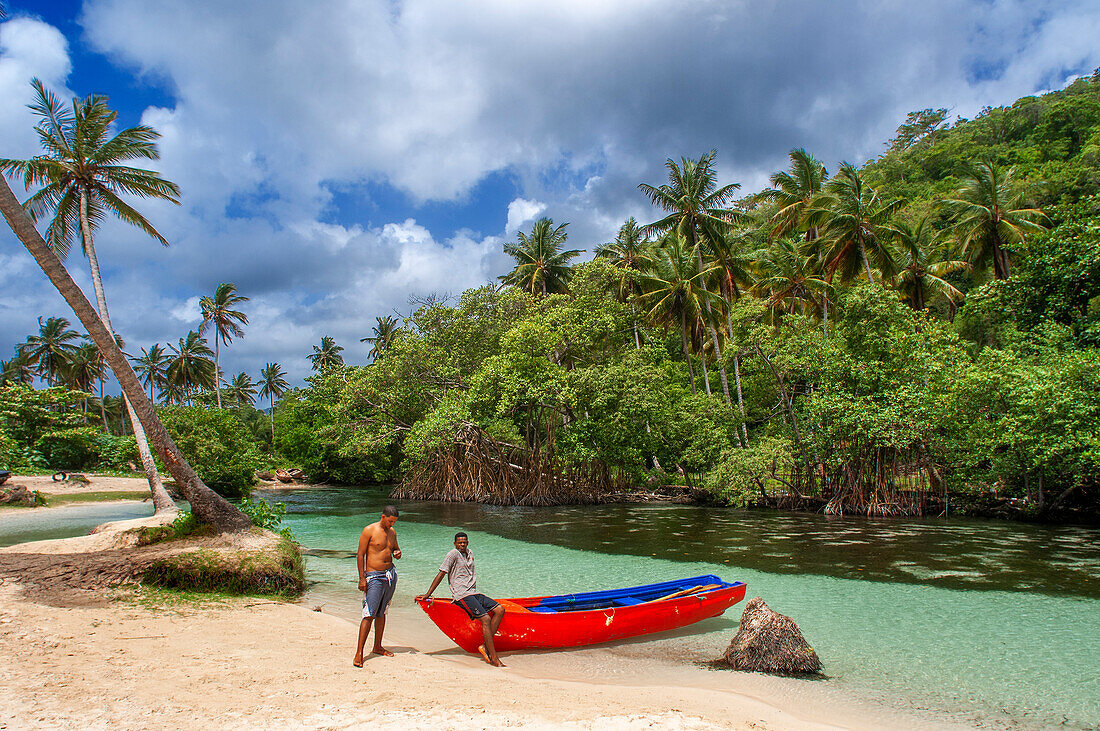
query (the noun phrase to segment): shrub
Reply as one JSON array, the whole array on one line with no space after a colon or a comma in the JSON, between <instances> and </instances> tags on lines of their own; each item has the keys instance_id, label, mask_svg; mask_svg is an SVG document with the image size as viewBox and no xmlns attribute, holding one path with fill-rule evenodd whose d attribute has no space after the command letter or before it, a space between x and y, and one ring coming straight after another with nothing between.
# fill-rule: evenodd
<instances>
[{"instance_id":1,"label":"shrub","mask_svg":"<svg viewBox=\"0 0 1100 731\"><path fill-rule=\"evenodd\" d=\"M293 535L288 527L279 529L286 511L286 504L281 502L269 503L262 499L254 501L247 498L238 503L238 508L249 516L255 526L267 530L276 531L287 538L293 540Z\"/></svg>"},{"instance_id":2,"label":"shrub","mask_svg":"<svg viewBox=\"0 0 1100 731\"><path fill-rule=\"evenodd\" d=\"M50 469L71 471L90 468L98 462L101 435L97 427L80 427L46 432L39 437L34 446Z\"/></svg>"},{"instance_id":3,"label":"shrub","mask_svg":"<svg viewBox=\"0 0 1100 731\"><path fill-rule=\"evenodd\" d=\"M245 427L232 410L200 407L164 407L157 410L165 426L188 461L202 480L211 488L228 498L235 499L247 496L254 482L254 473L261 465L261 457L255 443Z\"/></svg>"}]
</instances>

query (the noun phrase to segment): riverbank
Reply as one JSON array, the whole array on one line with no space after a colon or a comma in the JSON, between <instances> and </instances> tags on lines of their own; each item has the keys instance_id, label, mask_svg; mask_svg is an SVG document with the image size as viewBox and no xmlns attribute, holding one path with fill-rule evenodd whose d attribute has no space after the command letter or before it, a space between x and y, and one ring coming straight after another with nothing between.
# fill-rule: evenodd
<instances>
[{"instance_id":1,"label":"riverbank","mask_svg":"<svg viewBox=\"0 0 1100 731\"><path fill-rule=\"evenodd\" d=\"M12 719L19 728L88 727L137 728L208 725L221 728L272 727L342 728L359 726L415 728L466 727L695 729L712 728L759 729L938 727L883 710L860 708L831 701L811 683L735 673L701 671L710 681L702 686L679 685L668 673L668 658L655 658L652 677L622 683L575 679L558 672L573 653L506 654L507 669L497 670L454 648L425 620L392 619L385 635L395 658L370 657L362 670L350 665L356 626L351 621L296 605L253 599L234 599L165 605L165 595L141 590L90 593L64 607L25 598L19 585L0 584L0 658L8 687L19 691L0 695L0 717Z\"/></svg>"}]
</instances>

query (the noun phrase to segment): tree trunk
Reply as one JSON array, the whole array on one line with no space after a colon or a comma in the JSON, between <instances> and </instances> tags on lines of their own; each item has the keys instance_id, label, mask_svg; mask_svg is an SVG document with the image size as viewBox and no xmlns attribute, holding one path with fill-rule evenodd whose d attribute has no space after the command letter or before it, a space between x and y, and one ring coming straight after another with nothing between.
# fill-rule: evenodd
<instances>
[{"instance_id":1,"label":"tree trunk","mask_svg":"<svg viewBox=\"0 0 1100 731\"><path fill-rule=\"evenodd\" d=\"M707 321L703 324L711 337L712 343L716 356L716 361L719 365L720 378L724 395L727 405L732 405L729 389L727 372L721 361L721 351L715 328L711 324L712 316L712 309L708 298L704 301L707 317ZM700 247L696 248L699 271L701 275L703 271L703 261ZM710 293L704 281L700 278L700 282L705 292ZM710 393L708 381L708 396Z\"/></svg>"},{"instance_id":2,"label":"tree trunk","mask_svg":"<svg viewBox=\"0 0 1100 731\"><path fill-rule=\"evenodd\" d=\"M686 331L686 318L685 313L681 310L681 325L682 345L688 367L692 392L693 396L697 393L691 355L688 346Z\"/></svg>"},{"instance_id":3,"label":"tree trunk","mask_svg":"<svg viewBox=\"0 0 1100 731\"><path fill-rule=\"evenodd\" d=\"M164 487L154 462L139 420L127 400L127 412L131 421L140 458L147 478L154 507L154 514L165 512L174 512L178 509ZM111 324L99 267L87 214L87 190L82 186L80 190L80 222L85 254L89 260L94 289L101 321L114 342L114 332Z\"/></svg>"},{"instance_id":4,"label":"tree trunk","mask_svg":"<svg viewBox=\"0 0 1100 731\"><path fill-rule=\"evenodd\" d=\"M70 306L115 374L124 395L128 397L140 423L151 437L153 445L175 479L195 515L223 533L244 530L251 526L250 519L229 502L203 484L177 447L158 418L124 355L96 311L54 253L42 238L10 189L5 178L0 175L0 209L11 228Z\"/></svg>"},{"instance_id":5,"label":"tree trunk","mask_svg":"<svg viewBox=\"0 0 1100 731\"><path fill-rule=\"evenodd\" d=\"M705 349L701 347L700 353L701 367L702 367L705 390L708 396L712 395L709 380L709 374L706 360Z\"/></svg>"},{"instance_id":6,"label":"tree trunk","mask_svg":"<svg viewBox=\"0 0 1100 731\"><path fill-rule=\"evenodd\" d=\"M215 386L217 407L220 411L222 407L220 384L221 386L220 369L220 327L215 322Z\"/></svg>"},{"instance_id":7,"label":"tree trunk","mask_svg":"<svg viewBox=\"0 0 1100 731\"><path fill-rule=\"evenodd\" d=\"M1007 280L1010 276L1010 267L1007 254L1002 247L998 237L995 235L993 239L993 258L995 278L1001 280Z\"/></svg>"},{"instance_id":8,"label":"tree trunk","mask_svg":"<svg viewBox=\"0 0 1100 731\"><path fill-rule=\"evenodd\" d=\"M747 448L749 443L747 435L746 414L743 401L741 380L740 373L740 353L735 353L733 359L737 398L738 407L742 417L741 431L743 446Z\"/></svg>"},{"instance_id":9,"label":"tree trunk","mask_svg":"<svg viewBox=\"0 0 1100 731\"><path fill-rule=\"evenodd\" d=\"M874 284L875 282L866 252L862 237L859 241L859 246L861 255L865 270L869 283Z\"/></svg>"},{"instance_id":10,"label":"tree trunk","mask_svg":"<svg viewBox=\"0 0 1100 731\"><path fill-rule=\"evenodd\" d=\"M110 429L106 418L104 399L104 381L101 376L99 380L100 388L100 405L101 415L106 433L110 433Z\"/></svg>"},{"instance_id":11,"label":"tree trunk","mask_svg":"<svg viewBox=\"0 0 1100 731\"><path fill-rule=\"evenodd\" d=\"M269 398L270 408L269 414L271 425L271 441L272 451L275 448L274 443L274 436L273 403L274 396L273 395Z\"/></svg>"}]
</instances>

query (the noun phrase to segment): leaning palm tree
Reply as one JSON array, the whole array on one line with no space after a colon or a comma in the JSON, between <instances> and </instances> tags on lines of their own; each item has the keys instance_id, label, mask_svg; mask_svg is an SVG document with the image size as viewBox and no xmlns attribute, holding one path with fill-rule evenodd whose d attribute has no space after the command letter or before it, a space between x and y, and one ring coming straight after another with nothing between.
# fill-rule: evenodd
<instances>
[{"instance_id":1,"label":"leaning palm tree","mask_svg":"<svg viewBox=\"0 0 1100 731\"><path fill-rule=\"evenodd\" d=\"M705 302L716 302L718 296L705 289L704 280L715 272L714 267L699 273L695 259L695 253L682 236L671 232L654 253L652 267L641 275L642 299L647 308L649 319L667 330L672 327L679 328L684 356L687 361L692 391L696 392L692 355L688 340L700 320L705 317Z\"/></svg>"},{"instance_id":2,"label":"leaning palm tree","mask_svg":"<svg viewBox=\"0 0 1100 731\"><path fill-rule=\"evenodd\" d=\"M160 344L154 344L147 350L142 347L142 355L131 358L133 368L143 385L149 389L149 398L151 402L154 398L153 393L154 387L159 391L163 391L168 383L167 372L168 366L171 360Z\"/></svg>"},{"instance_id":3,"label":"leaning palm tree","mask_svg":"<svg viewBox=\"0 0 1100 731\"><path fill-rule=\"evenodd\" d=\"M203 319L198 331L200 335L204 335L209 325L213 324L215 331L215 386L217 407L221 408L220 346L224 344L228 346L234 337L244 337L243 325L248 325L248 316L233 308L243 302L247 302L250 298L236 294L236 286L231 283L220 283L217 288L213 297L205 296L199 301Z\"/></svg>"},{"instance_id":4,"label":"leaning palm tree","mask_svg":"<svg viewBox=\"0 0 1100 731\"><path fill-rule=\"evenodd\" d=\"M268 398L270 407L271 431L272 444L274 445L274 400L282 395L289 389L289 385L285 378L286 374L277 362L268 362L261 371L259 384L261 388L259 398Z\"/></svg>"},{"instance_id":5,"label":"leaning palm tree","mask_svg":"<svg viewBox=\"0 0 1100 731\"><path fill-rule=\"evenodd\" d=\"M206 341L195 331L190 331L185 338L180 338L177 346L169 345L173 355L167 370L167 378L183 390L190 404L195 392L215 388L213 354Z\"/></svg>"},{"instance_id":6,"label":"leaning palm tree","mask_svg":"<svg viewBox=\"0 0 1100 731\"><path fill-rule=\"evenodd\" d=\"M168 242L149 221L119 196L126 195L165 200L179 204L179 187L155 172L124 164L132 160L154 160L160 158L155 143L160 133L145 125L127 128L110 137L118 113L108 108L106 96L92 95L83 100L73 99L71 111L37 78L31 81L37 98L29 107L39 119L36 129L46 154L28 160L0 159L0 172L20 174L27 189L43 186L23 204L33 221L50 215L45 241L61 260L67 256L78 230L83 250L88 259L100 317L108 330L113 333L93 237L94 230L109 214L140 228L167 247ZM128 407L140 457L149 482L156 512L176 510L162 484L137 415Z\"/></svg>"},{"instance_id":7,"label":"leaning palm tree","mask_svg":"<svg viewBox=\"0 0 1100 731\"><path fill-rule=\"evenodd\" d=\"M343 351L343 347L337 345L333 337L329 336L323 336L319 346L313 346L313 353L308 356L309 360L311 361L313 370L323 372L330 368L344 363L342 356L339 354Z\"/></svg>"},{"instance_id":8,"label":"leaning palm tree","mask_svg":"<svg viewBox=\"0 0 1100 731\"><path fill-rule=\"evenodd\" d=\"M399 329L397 317L388 316L382 317L376 317L376 324L372 329L373 335L359 340L364 343L370 343L372 347L368 354L375 362L379 361L391 344Z\"/></svg>"},{"instance_id":9,"label":"leaning palm tree","mask_svg":"<svg viewBox=\"0 0 1100 731\"><path fill-rule=\"evenodd\" d=\"M718 151L712 150L696 160L681 158L679 165L670 158L666 162L670 182L659 187L642 183L638 187L654 205L668 213L665 217L644 227L645 233L661 233L675 231L684 238L697 257L697 270L701 275L704 270L703 244L720 241L730 223L749 223L748 216L729 207L741 185L736 183L718 187L714 161ZM720 364L720 376L726 402L731 405L730 391L712 311L711 298L707 297L703 300L706 316L706 323L715 355Z\"/></svg>"},{"instance_id":10,"label":"leaning palm tree","mask_svg":"<svg viewBox=\"0 0 1100 731\"><path fill-rule=\"evenodd\" d=\"M902 223L896 226L895 244L899 250L898 273L892 282L902 298L915 312L924 309L929 299L942 294L954 306L962 301L964 294L943 278L948 274L969 269L968 262L939 258L943 250L941 232L936 231L929 222L929 217L924 216L914 225Z\"/></svg>"},{"instance_id":11,"label":"leaning palm tree","mask_svg":"<svg viewBox=\"0 0 1100 731\"><path fill-rule=\"evenodd\" d=\"M961 245L963 254L971 264L977 267L987 266L992 262L996 279L1009 279L1012 250L1022 244L1025 235L1046 230L1047 217L1040 209L1024 207L1023 195L1015 182L1015 168L1003 169L988 159L971 166L962 184L955 192L955 197L943 200L940 205L952 218L951 230Z\"/></svg>"},{"instance_id":12,"label":"leaning palm tree","mask_svg":"<svg viewBox=\"0 0 1100 731\"><path fill-rule=\"evenodd\" d=\"M858 170L849 163L842 163L837 175L826 184L821 194L815 197L805 217L807 225L819 227L821 239L815 242L823 260L827 280L831 282L834 275L839 271L841 282L848 282L857 277L862 268L870 283L875 284L871 261L883 276L890 277L894 272L894 259L888 243L893 234L892 217L907 203L901 199L885 203L879 197L876 191L866 184Z\"/></svg>"},{"instance_id":13,"label":"leaning palm tree","mask_svg":"<svg viewBox=\"0 0 1100 731\"><path fill-rule=\"evenodd\" d=\"M0 212L18 238L72 309L114 373L129 404L130 414L135 413L158 455L175 479L184 497L199 520L222 532L237 532L252 527L252 521L237 508L205 485L180 451L156 414L153 405L145 395L124 354L106 325L39 232L12 192L4 176L0 174Z\"/></svg>"},{"instance_id":14,"label":"leaning palm tree","mask_svg":"<svg viewBox=\"0 0 1100 731\"><path fill-rule=\"evenodd\" d=\"M80 338L79 333L71 329L69 320L61 317L51 317L45 320L39 317L39 334L28 336L25 342L18 347L28 364L36 368L39 374L50 386L57 385L62 379L67 367L78 347L74 342Z\"/></svg>"},{"instance_id":15,"label":"leaning palm tree","mask_svg":"<svg viewBox=\"0 0 1100 731\"><path fill-rule=\"evenodd\" d=\"M569 223L564 223L554 227L551 218L540 218L534 225L530 234L517 232L517 242L504 244L504 252L517 261L514 270L498 278L506 284L515 286L529 293L543 295L566 292L572 272L569 262L580 254L581 250L562 250L568 236L565 230Z\"/></svg>"},{"instance_id":16,"label":"leaning palm tree","mask_svg":"<svg viewBox=\"0 0 1100 731\"><path fill-rule=\"evenodd\" d=\"M770 234L772 238L782 237L796 230L802 225L805 213L809 209L811 200L821 191L828 174L824 166L801 147L788 153L791 163L789 171L774 173L770 179L772 188L762 191L759 197L773 201L779 208L772 217ZM817 231L809 231L807 238L811 239L816 238Z\"/></svg>"},{"instance_id":17,"label":"leaning palm tree","mask_svg":"<svg viewBox=\"0 0 1100 731\"><path fill-rule=\"evenodd\" d=\"M243 372L238 374L229 382L226 388L226 396L229 401L235 403L238 407L253 406L257 392L256 386L249 375Z\"/></svg>"}]
</instances>

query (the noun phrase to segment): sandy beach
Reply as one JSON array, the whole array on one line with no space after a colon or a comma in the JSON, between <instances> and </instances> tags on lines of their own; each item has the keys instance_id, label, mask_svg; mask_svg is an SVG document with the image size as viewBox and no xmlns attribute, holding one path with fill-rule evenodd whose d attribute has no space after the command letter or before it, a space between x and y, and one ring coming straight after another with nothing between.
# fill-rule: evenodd
<instances>
[{"instance_id":1,"label":"sandy beach","mask_svg":"<svg viewBox=\"0 0 1100 731\"><path fill-rule=\"evenodd\" d=\"M913 720L821 702L810 684L792 680L776 685L771 680L739 674L711 672L715 688L672 684L658 662L649 683L600 683L553 676L554 658L568 653L505 656L509 668L497 670L429 635L435 630L395 621L386 634L395 658L370 657L362 670L350 665L356 626L347 620L301 606L258 599L239 599L201 607L151 608L139 604L140 593L82 596L69 607L23 599L19 585L0 585L0 659L10 691L0 698L0 716L13 728L170 728L193 727L353 728L368 727L435 728L721 728L756 729L913 727Z\"/></svg>"},{"instance_id":2,"label":"sandy beach","mask_svg":"<svg viewBox=\"0 0 1100 731\"><path fill-rule=\"evenodd\" d=\"M40 577L32 592L10 571L0 583L0 661L10 691L0 696L0 728L172 728L206 726L218 728L566 728L749 729L939 727L889 709L858 705L835 696L821 683L706 669L674 657L659 657L604 675L591 672L608 650L504 654L507 669L494 669L456 647L412 607L393 607L385 636L395 658L370 657L362 670L352 667L356 607L330 604L315 612L316 595L295 604L248 598L179 604L141 587L83 589L42 584ZM3 551L33 565L35 555L49 554L51 562L93 562L105 553L105 537L132 525L128 520L90 536L12 546Z\"/></svg>"}]
</instances>

